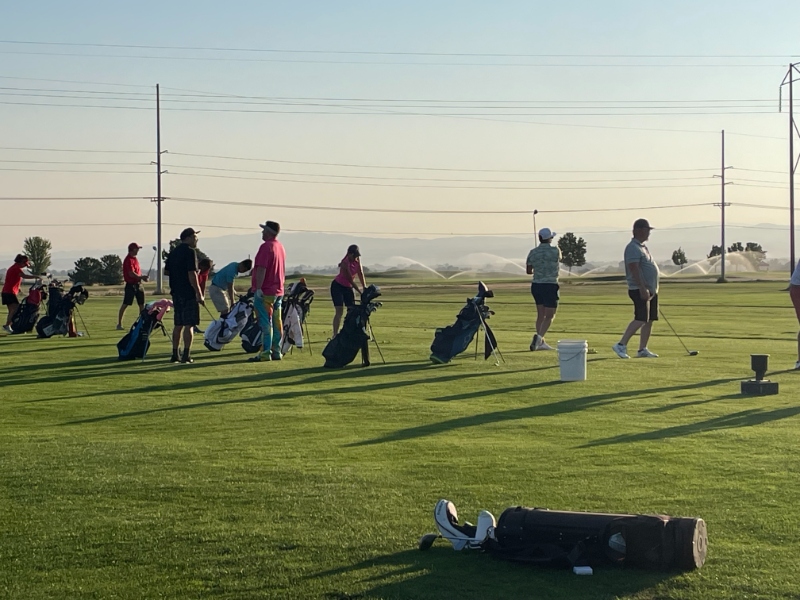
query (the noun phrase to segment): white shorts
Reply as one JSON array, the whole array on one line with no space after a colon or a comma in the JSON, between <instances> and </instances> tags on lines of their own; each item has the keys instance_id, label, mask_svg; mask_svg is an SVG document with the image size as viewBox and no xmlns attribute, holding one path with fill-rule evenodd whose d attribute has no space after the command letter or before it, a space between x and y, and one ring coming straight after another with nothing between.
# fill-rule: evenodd
<instances>
[{"instance_id":1,"label":"white shorts","mask_svg":"<svg viewBox=\"0 0 800 600\"><path fill-rule=\"evenodd\" d=\"M230 300L228 297L227 291L219 287L212 284L208 289L208 294L217 310L221 314L228 312L231 307Z\"/></svg>"}]
</instances>

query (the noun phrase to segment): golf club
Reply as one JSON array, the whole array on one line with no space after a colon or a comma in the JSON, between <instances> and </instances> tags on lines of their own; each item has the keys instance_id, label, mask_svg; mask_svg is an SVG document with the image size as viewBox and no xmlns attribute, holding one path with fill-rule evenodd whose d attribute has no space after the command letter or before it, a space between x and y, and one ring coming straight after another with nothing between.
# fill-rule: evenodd
<instances>
[{"instance_id":1,"label":"golf club","mask_svg":"<svg viewBox=\"0 0 800 600\"><path fill-rule=\"evenodd\" d=\"M157 254L157 247L153 246L154 255L153 255L150 266L147 273L147 279L149 280L151 275L151 271L152 271Z\"/></svg>"},{"instance_id":2,"label":"golf club","mask_svg":"<svg viewBox=\"0 0 800 600\"><path fill-rule=\"evenodd\" d=\"M659 306L659 313L664 320L672 331L683 347L689 356L695 356L699 354L699 351L695 350L689 350L680 337L676 331L670 323Z\"/></svg>"}]
</instances>

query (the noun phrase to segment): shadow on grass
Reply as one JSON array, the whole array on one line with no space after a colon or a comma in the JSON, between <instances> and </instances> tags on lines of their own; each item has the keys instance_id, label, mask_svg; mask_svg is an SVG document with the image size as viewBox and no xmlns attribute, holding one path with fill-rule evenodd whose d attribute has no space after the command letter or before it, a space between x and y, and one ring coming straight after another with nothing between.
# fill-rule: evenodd
<instances>
[{"instance_id":1,"label":"shadow on grass","mask_svg":"<svg viewBox=\"0 0 800 600\"><path fill-rule=\"evenodd\" d=\"M355 395L410 386L453 382L467 379L512 373L527 372L527 370L507 371L491 373L471 373L465 374L460 372L444 376L410 380L405 379L362 385L351 385L326 389L297 389L303 382L289 382L283 386L288 390L254 397L208 401L141 410L76 420L67 422L61 425L74 425L94 423L121 418L142 416L167 412L268 401L293 400L298 398L315 397L322 395L343 395L349 397ZM383 367L370 368L375 375L385 375L389 369L393 373L407 372L430 366L417 364L407 365L387 365ZM209 385L208 380L198 382L190 382L180 385L181 389L197 386ZM71 398L85 398L93 396L108 396L108 391L68 397ZM174 385L158 386L159 391L175 389ZM264 381L264 375L252 376L257 381ZM127 392L139 394L143 391L138 389ZM296 372L285 372L287 377L296 374ZM222 383L230 383L228 378L218 381ZM150 393L156 388L143 388ZM249 378L238 378L237 382L245 381ZM114 394L126 393L118 391Z\"/></svg>"},{"instance_id":2,"label":"shadow on grass","mask_svg":"<svg viewBox=\"0 0 800 600\"><path fill-rule=\"evenodd\" d=\"M637 434L626 434L598 440L579 446L579 448L586 448L607 445L666 439L685 436L717 430L754 426L800 415L800 407L788 407L774 410L754 409L745 410L689 424L675 426Z\"/></svg>"},{"instance_id":3,"label":"shadow on grass","mask_svg":"<svg viewBox=\"0 0 800 600\"><path fill-rule=\"evenodd\" d=\"M577 577L568 570L535 567L496 560L485 554L463 552L457 553L446 547L435 547L429 551L409 550L365 560L357 564L312 574L308 579L325 579L330 581L330 588L336 589L336 584L344 575L348 581L358 581L360 591L344 589L324 593L322 597L332 600L379 598L413 598L422 600L447 598L472 599L499 598L535 598L544 600L568 598L572 600L610 600L648 590L677 575L665 573L625 570L616 568L598 569L592 578Z\"/></svg>"},{"instance_id":4,"label":"shadow on grass","mask_svg":"<svg viewBox=\"0 0 800 600\"><path fill-rule=\"evenodd\" d=\"M644 389L614 392L561 400L552 403L467 416L400 430L378 438L347 444L346 447L364 446L424 437L455 430L514 420L553 416L559 414L569 413L653 394L720 385L738 380L734 378L726 378L703 382ZM541 382L507 388L495 388L446 397L450 399L470 399L532 389L561 382Z\"/></svg>"}]
</instances>

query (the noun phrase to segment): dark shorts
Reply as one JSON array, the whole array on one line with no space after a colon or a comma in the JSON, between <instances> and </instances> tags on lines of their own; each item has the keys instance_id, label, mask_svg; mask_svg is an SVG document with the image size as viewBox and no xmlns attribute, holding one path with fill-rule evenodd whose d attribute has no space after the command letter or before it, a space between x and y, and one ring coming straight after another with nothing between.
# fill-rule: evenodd
<instances>
[{"instance_id":1,"label":"dark shorts","mask_svg":"<svg viewBox=\"0 0 800 600\"><path fill-rule=\"evenodd\" d=\"M798 321L800 321L800 286L794 285L790 285L790 296L797 315Z\"/></svg>"},{"instance_id":2,"label":"dark shorts","mask_svg":"<svg viewBox=\"0 0 800 600\"><path fill-rule=\"evenodd\" d=\"M135 297L137 304L144 305L145 296L138 283L126 283L124 290L123 304L127 306L131 306Z\"/></svg>"},{"instance_id":3,"label":"dark shorts","mask_svg":"<svg viewBox=\"0 0 800 600\"><path fill-rule=\"evenodd\" d=\"M658 294L654 295L649 301L644 301L640 295L640 291L637 289L628 291L629 296L634 304L634 320L644 322L657 321L659 312L658 307Z\"/></svg>"},{"instance_id":4,"label":"dark shorts","mask_svg":"<svg viewBox=\"0 0 800 600\"><path fill-rule=\"evenodd\" d=\"M560 285L553 283L531 283L531 293L537 306L542 305L547 308L557 308L560 297L559 294Z\"/></svg>"},{"instance_id":5,"label":"dark shorts","mask_svg":"<svg viewBox=\"0 0 800 600\"><path fill-rule=\"evenodd\" d=\"M16 294L2 292L2 305L12 306L14 305L18 305L19 301Z\"/></svg>"},{"instance_id":6,"label":"dark shorts","mask_svg":"<svg viewBox=\"0 0 800 600\"><path fill-rule=\"evenodd\" d=\"M175 326L197 326L200 321L200 317L199 304L195 297L186 297L172 295L173 302L174 320Z\"/></svg>"},{"instance_id":7,"label":"dark shorts","mask_svg":"<svg viewBox=\"0 0 800 600\"><path fill-rule=\"evenodd\" d=\"M331 285L330 291L334 307L341 307L345 306L349 307L355 305L355 297L353 287L347 287L334 280Z\"/></svg>"}]
</instances>

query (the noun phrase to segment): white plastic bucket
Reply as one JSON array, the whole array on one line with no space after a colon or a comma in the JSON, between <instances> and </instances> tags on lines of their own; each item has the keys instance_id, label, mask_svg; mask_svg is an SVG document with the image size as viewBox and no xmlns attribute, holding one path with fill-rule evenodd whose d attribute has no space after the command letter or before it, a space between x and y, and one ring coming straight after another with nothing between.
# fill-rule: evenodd
<instances>
[{"instance_id":1,"label":"white plastic bucket","mask_svg":"<svg viewBox=\"0 0 800 600\"><path fill-rule=\"evenodd\" d=\"M561 381L582 381L587 379L587 364L588 342L585 340L559 340L557 344L557 349L559 358Z\"/></svg>"}]
</instances>

